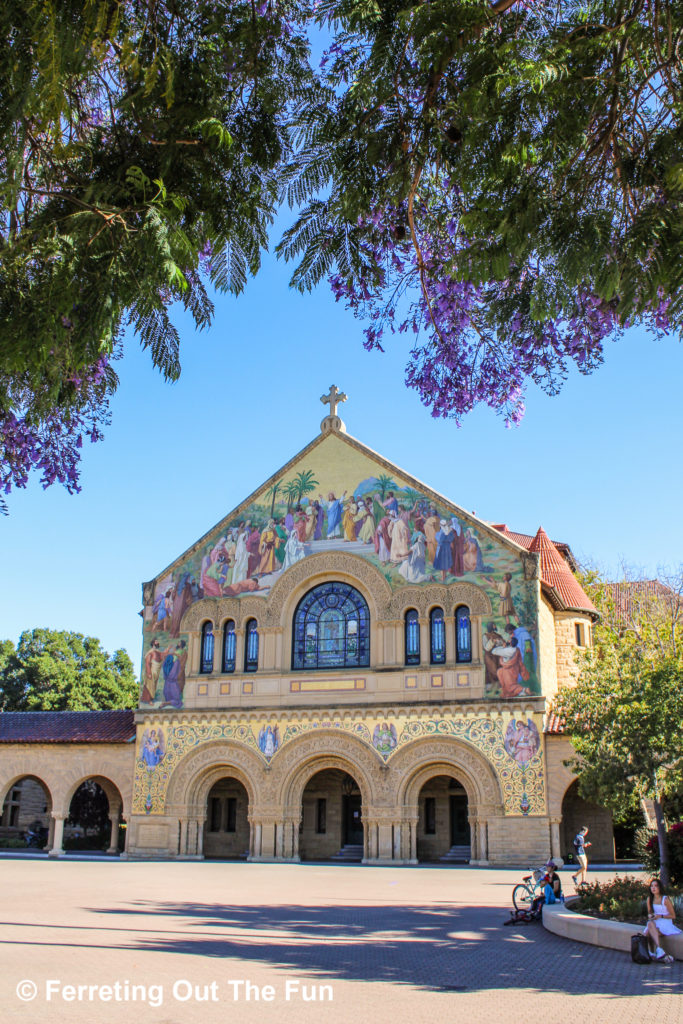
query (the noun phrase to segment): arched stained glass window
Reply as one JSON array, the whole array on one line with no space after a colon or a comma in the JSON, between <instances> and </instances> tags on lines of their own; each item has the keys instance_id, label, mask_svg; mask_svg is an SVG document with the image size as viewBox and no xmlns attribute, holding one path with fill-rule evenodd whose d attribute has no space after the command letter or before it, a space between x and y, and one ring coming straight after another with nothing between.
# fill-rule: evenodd
<instances>
[{"instance_id":1,"label":"arched stained glass window","mask_svg":"<svg viewBox=\"0 0 683 1024\"><path fill-rule=\"evenodd\" d=\"M430 662L433 664L443 664L446 660L446 645L444 611L440 608L434 608L430 613Z\"/></svg>"},{"instance_id":2,"label":"arched stained glass window","mask_svg":"<svg viewBox=\"0 0 683 1024\"><path fill-rule=\"evenodd\" d=\"M418 613L415 609L409 609L405 614L405 665L420 665L420 629Z\"/></svg>"},{"instance_id":3,"label":"arched stained glass window","mask_svg":"<svg viewBox=\"0 0 683 1024\"><path fill-rule=\"evenodd\" d=\"M231 673L235 672L236 664L236 641L235 624L233 620L228 620L224 626L223 649L223 660L222 671L225 673Z\"/></svg>"},{"instance_id":4,"label":"arched stained glass window","mask_svg":"<svg viewBox=\"0 0 683 1024\"><path fill-rule=\"evenodd\" d=\"M297 607L294 618L292 664L293 669L317 669L369 666L369 609L363 596L349 584L338 582L330 582L316 586L304 596Z\"/></svg>"},{"instance_id":5,"label":"arched stained glass window","mask_svg":"<svg viewBox=\"0 0 683 1024\"><path fill-rule=\"evenodd\" d=\"M259 638L257 619L249 619L246 625L245 638L245 672L255 672L258 668Z\"/></svg>"},{"instance_id":6,"label":"arched stained glass window","mask_svg":"<svg viewBox=\"0 0 683 1024\"><path fill-rule=\"evenodd\" d=\"M213 672L214 650L214 641L213 624L210 622L205 622L202 628L201 657L200 673L207 674Z\"/></svg>"},{"instance_id":7,"label":"arched stained glass window","mask_svg":"<svg viewBox=\"0 0 683 1024\"><path fill-rule=\"evenodd\" d=\"M456 631L456 662L471 662L472 658L472 644L470 610L467 606L461 606L456 609L455 615Z\"/></svg>"}]
</instances>

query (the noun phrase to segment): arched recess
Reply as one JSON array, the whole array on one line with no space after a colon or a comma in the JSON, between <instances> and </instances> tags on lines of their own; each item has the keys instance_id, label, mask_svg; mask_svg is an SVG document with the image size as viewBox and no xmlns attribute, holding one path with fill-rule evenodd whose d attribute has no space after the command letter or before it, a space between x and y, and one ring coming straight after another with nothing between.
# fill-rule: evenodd
<instances>
[{"instance_id":1,"label":"arched recess","mask_svg":"<svg viewBox=\"0 0 683 1024\"><path fill-rule=\"evenodd\" d=\"M314 736L307 734L290 742L271 761L273 790L275 803L282 808L285 817L299 819L303 792L310 779L321 770L329 768L338 769L350 775L357 783L360 791L363 807L370 810L380 797L380 774L384 770L383 760L364 743L348 733L332 729L315 730Z\"/></svg>"},{"instance_id":2,"label":"arched recess","mask_svg":"<svg viewBox=\"0 0 683 1024\"><path fill-rule=\"evenodd\" d=\"M74 798L83 785L87 783L94 783L105 796L107 807L99 812L102 816L101 827L105 835L101 837L108 842L108 853L115 853L119 851L119 831L122 819L128 817L124 810L124 799L119 786L106 776L95 774L90 774L70 783L65 794L63 808L64 819L67 823L66 835L67 847L74 848L68 841L75 833L81 840L75 848L82 849L104 849L104 845L89 845L87 841L88 837L87 823L83 821L74 822L75 809L73 804ZM99 821L96 828L100 828Z\"/></svg>"},{"instance_id":3,"label":"arched recess","mask_svg":"<svg viewBox=\"0 0 683 1024\"><path fill-rule=\"evenodd\" d=\"M33 832L35 845L39 848L46 847L50 830L53 805L53 798L48 786L40 776L33 774L22 774L13 778L9 783L0 784L0 833L15 837L29 830Z\"/></svg>"},{"instance_id":4,"label":"arched recess","mask_svg":"<svg viewBox=\"0 0 683 1024\"><path fill-rule=\"evenodd\" d=\"M560 833L560 852L563 859L576 858L573 839L583 826L589 827L588 841L592 844L587 851L590 860L599 860L613 863L615 858L615 848L612 815L607 808L586 800L580 796L578 781L574 780L566 789L562 799Z\"/></svg>"},{"instance_id":5,"label":"arched recess","mask_svg":"<svg viewBox=\"0 0 683 1024\"><path fill-rule=\"evenodd\" d=\"M256 803L264 774L264 766L259 756L244 745L226 740L216 740L198 746L183 757L174 770L168 786L165 804L165 814L182 817L191 816L204 818L209 791L219 779L228 775L242 783L248 795L250 809Z\"/></svg>"},{"instance_id":6,"label":"arched recess","mask_svg":"<svg viewBox=\"0 0 683 1024\"><path fill-rule=\"evenodd\" d=\"M401 832L401 857L411 863L417 863L418 855L419 792L428 780L440 775L456 779L466 792L471 836L470 862L488 862L488 820L503 815L503 798L499 783L492 766L477 749L461 740L447 737L434 737L414 741L397 752L391 759L392 777L397 780L396 802L403 824Z\"/></svg>"}]
</instances>

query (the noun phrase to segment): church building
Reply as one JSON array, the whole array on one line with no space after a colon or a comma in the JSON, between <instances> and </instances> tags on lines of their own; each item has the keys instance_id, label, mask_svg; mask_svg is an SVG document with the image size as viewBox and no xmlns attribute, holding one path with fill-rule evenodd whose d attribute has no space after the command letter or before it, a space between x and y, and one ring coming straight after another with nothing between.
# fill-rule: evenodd
<instances>
[{"instance_id":1,"label":"church building","mask_svg":"<svg viewBox=\"0 0 683 1024\"><path fill-rule=\"evenodd\" d=\"M99 782L109 799L113 844L120 820L126 821L125 857L174 859L243 858L253 861L345 860L398 865L445 861L475 864L533 864L568 856L577 827L591 825L594 858L614 859L609 812L581 800L567 761L573 751L550 710L557 688L572 681L577 648L589 645L596 611L573 574L572 551L540 530L533 537L481 520L348 435L336 408L346 397L333 386L322 400L331 407L316 438L143 587L143 647L140 702L136 712L0 714L0 799L5 801L2 825L19 814L19 794L27 779L42 793L51 856L61 855L64 824L74 792L86 778Z\"/></svg>"}]
</instances>

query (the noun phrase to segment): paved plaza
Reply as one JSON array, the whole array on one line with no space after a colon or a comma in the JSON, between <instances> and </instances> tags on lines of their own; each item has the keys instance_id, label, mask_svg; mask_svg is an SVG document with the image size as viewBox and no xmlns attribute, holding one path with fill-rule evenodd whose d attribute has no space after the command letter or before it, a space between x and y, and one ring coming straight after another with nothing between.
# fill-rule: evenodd
<instances>
[{"instance_id":1,"label":"paved plaza","mask_svg":"<svg viewBox=\"0 0 683 1024\"><path fill-rule=\"evenodd\" d=\"M509 914L511 888L521 875L516 870L445 867L393 868L321 865L275 865L222 862L109 862L67 859L59 862L2 858L2 963L0 995L3 1022L59 1022L105 1024L109 1021L162 1024L269 1021L316 1024L356 1021L377 1024L457 1024L542 1024L678 1024L683 1021L683 965L638 967L625 955L554 937L537 924L514 928L502 926ZM563 871L563 884L571 891L570 875Z\"/></svg>"}]
</instances>

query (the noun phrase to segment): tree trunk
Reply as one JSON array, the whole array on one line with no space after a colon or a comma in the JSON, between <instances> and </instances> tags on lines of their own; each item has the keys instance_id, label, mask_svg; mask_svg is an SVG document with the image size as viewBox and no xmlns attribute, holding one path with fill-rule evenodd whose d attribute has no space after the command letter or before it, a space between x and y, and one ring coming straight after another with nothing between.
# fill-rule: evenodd
<instances>
[{"instance_id":1,"label":"tree trunk","mask_svg":"<svg viewBox=\"0 0 683 1024\"><path fill-rule=\"evenodd\" d=\"M665 888L669 886L670 882L668 843L667 833L662 806L658 800L653 800L657 827L657 831L660 859L660 876L662 883Z\"/></svg>"}]
</instances>

